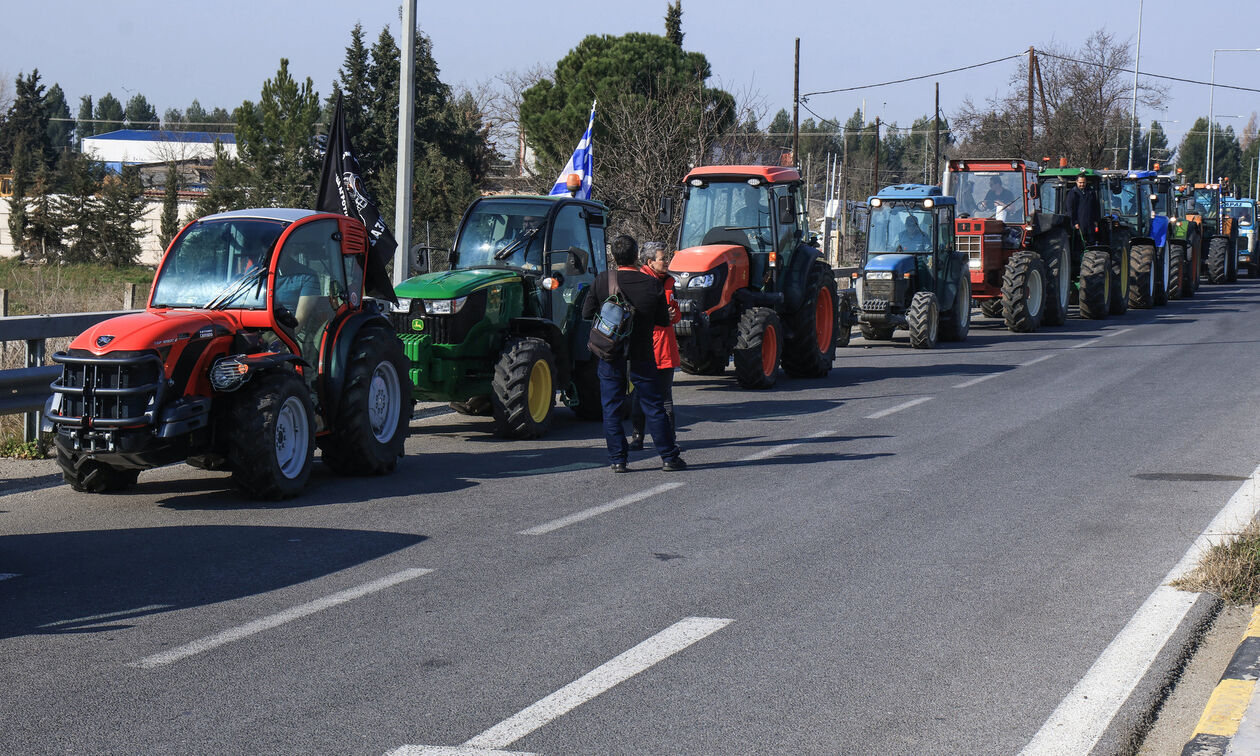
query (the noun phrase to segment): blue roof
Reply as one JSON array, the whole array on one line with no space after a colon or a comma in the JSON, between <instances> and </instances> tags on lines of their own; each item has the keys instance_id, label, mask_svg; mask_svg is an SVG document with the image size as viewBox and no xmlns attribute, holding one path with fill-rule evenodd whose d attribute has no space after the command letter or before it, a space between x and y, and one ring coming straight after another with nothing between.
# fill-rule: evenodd
<instances>
[{"instance_id":1,"label":"blue roof","mask_svg":"<svg viewBox=\"0 0 1260 756\"><path fill-rule=\"evenodd\" d=\"M1127 173L1127 178L1141 179L1146 178L1154 178L1159 176L1158 172L1149 170L1140 170L1136 171L1131 171Z\"/></svg>"},{"instance_id":2,"label":"blue roof","mask_svg":"<svg viewBox=\"0 0 1260 756\"><path fill-rule=\"evenodd\" d=\"M209 143L218 142L235 144L236 140L234 133L157 130L124 129L95 135L87 138L127 141L149 141Z\"/></svg>"},{"instance_id":3,"label":"blue roof","mask_svg":"<svg viewBox=\"0 0 1260 756\"><path fill-rule=\"evenodd\" d=\"M937 205L952 205L956 202L954 197L943 196L940 187L935 185L915 184L900 184L886 187L871 199L877 197L881 199L920 199L932 198Z\"/></svg>"}]
</instances>

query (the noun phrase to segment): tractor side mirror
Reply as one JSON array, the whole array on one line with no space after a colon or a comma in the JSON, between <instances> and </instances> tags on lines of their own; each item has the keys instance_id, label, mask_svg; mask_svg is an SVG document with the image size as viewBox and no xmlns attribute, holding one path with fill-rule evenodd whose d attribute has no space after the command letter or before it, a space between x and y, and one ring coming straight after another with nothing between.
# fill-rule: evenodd
<instances>
[{"instance_id":1,"label":"tractor side mirror","mask_svg":"<svg viewBox=\"0 0 1260 756\"><path fill-rule=\"evenodd\" d=\"M411 269L412 275L430 272L430 250L425 247L417 245L411 249Z\"/></svg>"},{"instance_id":2,"label":"tractor side mirror","mask_svg":"<svg viewBox=\"0 0 1260 756\"><path fill-rule=\"evenodd\" d=\"M795 214L795 208L794 197L791 195L785 195L777 198L777 204L778 216L782 223L785 219L794 218Z\"/></svg>"},{"instance_id":3,"label":"tractor side mirror","mask_svg":"<svg viewBox=\"0 0 1260 756\"><path fill-rule=\"evenodd\" d=\"M659 203L659 207L657 219L657 224L665 226L672 224L674 215L674 198L670 196L661 196Z\"/></svg>"},{"instance_id":4,"label":"tractor side mirror","mask_svg":"<svg viewBox=\"0 0 1260 756\"><path fill-rule=\"evenodd\" d=\"M1034 184L1029 185L1027 194L1028 194L1029 199L1037 199L1039 195L1038 185L1034 183Z\"/></svg>"}]
</instances>

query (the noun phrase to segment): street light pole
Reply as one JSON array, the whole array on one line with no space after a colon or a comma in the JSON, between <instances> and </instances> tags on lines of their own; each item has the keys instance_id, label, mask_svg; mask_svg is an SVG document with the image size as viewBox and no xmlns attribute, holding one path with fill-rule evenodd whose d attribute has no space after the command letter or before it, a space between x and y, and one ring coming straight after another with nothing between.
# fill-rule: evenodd
<instances>
[{"instance_id":1,"label":"street light pole","mask_svg":"<svg viewBox=\"0 0 1260 756\"><path fill-rule=\"evenodd\" d=\"M416 18L417 0L404 0L402 7L402 22L399 36L400 48L399 111L395 203L395 231L398 247L395 253L392 279L395 286L410 277L411 257L412 188L413 167L412 152L414 125L414 85Z\"/></svg>"},{"instance_id":2,"label":"street light pole","mask_svg":"<svg viewBox=\"0 0 1260 756\"><path fill-rule=\"evenodd\" d=\"M1260 52L1260 48L1221 48L1213 50L1211 70L1209 117L1208 121L1208 138L1205 165L1205 183L1212 183L1212 177L1214 173L1214 77L1216 53L1221 52Z\"/></svg>"},{"instance_id":3,"label":"street light pole","mask_svg":"<svg viewBox=\"0 0 1260 756\"><path fill-rule=\"evenodd\" d=\"M1131 134L1129 142L1128 159L1128 171L1133 169L1133 152L1137 145L1136 141L1138 135L1136 130L1137 122L1136 114L1138 83L1138 73L1140 62L1140 54L1142 19L1143 0L1139 0L1139 20L1135 62L1134 78L1132 100L1132 111L1130 128ZM1031 94L1030 96L1030 111L1031 109ZM1148 155L1148 166L1149 164L1149 153Z\"/></svg>"}]
</instances>

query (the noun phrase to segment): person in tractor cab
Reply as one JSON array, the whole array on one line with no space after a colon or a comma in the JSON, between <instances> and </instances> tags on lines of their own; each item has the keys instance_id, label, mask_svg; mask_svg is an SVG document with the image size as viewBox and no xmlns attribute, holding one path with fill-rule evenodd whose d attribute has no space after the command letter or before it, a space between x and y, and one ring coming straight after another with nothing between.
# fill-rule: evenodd
<instances>
[{"instance_id":1,"label":"person in tractor cab","mask_svg":"<svg viewBox=\"0 0 1260 756\"><path fill-rule=\"evenodd\" d=\"M622 424L622 413L626 400L627 375L646 416L646 426L666 471L681 471L687 467L675 442L673 430L664 412L664 402L657 384L657 372L653 344L653 328L670 326L671 322L662 285L656 277L643 274L637 268L638 246L633 238L622 234L612 241L611 250L616 269L598 274L590 295L583 299L583 318L593 319L598 309L609 297L609 276L616 274L620 293L635 309L632 329L623 345L624 350L609 360L600 359L597 368L599 378L605 438L613 473L628 473L627 461L629 449Z\"/></svg>"},{"instance_id":2,"label":"person in tractor cab","mask_svg":"<svg viewBox=\"0 0 1260 756\"><path fill-rule=\"evenodd\" d=\"M910 252L928 251L931 243L931 237L921 229L914 215L908 215L905 222L903 231L899 234L897 245L900 250Z\"/></svg>"},{"instance_id":3,"label":"person in tractor cab","mask_svg":"<svg viewBox=\"0 0 1260 756\"><path fill-rule=\"evenodd\" d=\"M672 396L672 388L675 370L681 365L677 340L673 324L681 321L681 312L674 296L674 280L668 271L669 261L662 243L654 242L643 244L640 257L641 271L662 281L666 303L670 316L671 326L653 326L653 345L655 362L657 370L657 384L663 400L664 411L672 432L677 433ZM631 418L632 434L629 446L630 450L642 450L646 420L643 408L635 395L633 399Z\"/></svg>"},{"instance_id":4,"label":"person in tractor cab","mask_svg":"<svg viewBox=\"0 0 1260 756\"><path fill-rule=\"evenodd\" d=\"M1074 229L1086 247L1095 243L1095 232L1098 219L1097 211L1098 203L1096 191L1088 185L1086 174L1082 173L1076 177L1075 186L1067 192L1066 201L1066 209Z\"/></svg>"},{"instance_id":5,"label":"person in tractor cab","mask_svg":"<svg viewBox=\"0 0 1260 756\"><path fill-rule=\"evenodd\" d=\"M990 186L984 198L978 205L980 211L987 214L991 213L995 215L1003 212L1016 198L1015 194L1005 187L1000 176L995 175L990 177Z\"/></svg>"}]
</instances>

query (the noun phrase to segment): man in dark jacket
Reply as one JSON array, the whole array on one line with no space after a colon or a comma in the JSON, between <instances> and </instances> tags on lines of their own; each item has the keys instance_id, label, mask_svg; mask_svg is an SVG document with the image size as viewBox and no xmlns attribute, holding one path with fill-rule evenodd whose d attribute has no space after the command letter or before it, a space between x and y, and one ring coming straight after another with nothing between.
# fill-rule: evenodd
<instances>
[{"instance_id":1,"label":"man in dark jacket","mask_svg":"<svg viewBox=\"0 0 1260 756\"><path fill-rule=\"evenodd\" d=\"M645 414L649 432L666 471L678 471L687 469L675 441L673 429L665 414L662 395L656 383L657 371L653 347L653 326L670 326L670 317L661 282L637 269L638 244L630 237L622 234L612 241L611 249L620 292L635 309L633 327L623 346L624 352L611 361L599 360L597 367L600 381L605 435L612 472L627 472L628 445L622 424L623 407L626 401L627 374ZM593 318L598 308L609 296L609 271L598 276L583 305L583 318Z\"/></svg>"},{"instance_id":2,"label":"man in dark jacket","mask_svg":"<svg viewBox=\"0 0 1260 756\"><path fill-rule=\"evenodd\" d=\"M1086 175L1082 173L1076 177L1076 185L1066 193L1066 209L1074 229L1087 247L1095 243L1095 231L1098 220L1098 199L1096 191L1088 186Z\"/></svg>"}]
</instances>

